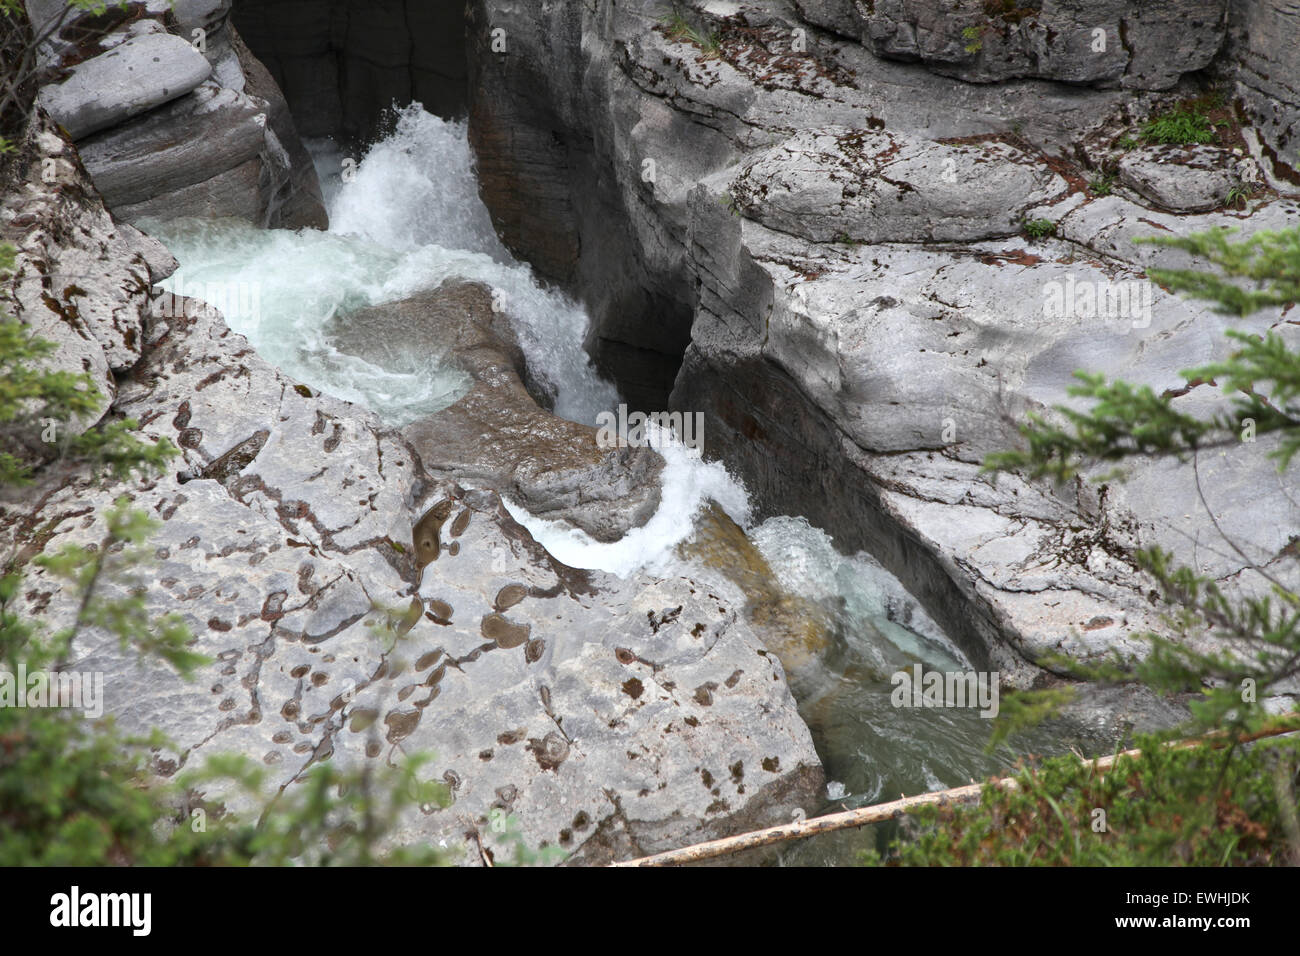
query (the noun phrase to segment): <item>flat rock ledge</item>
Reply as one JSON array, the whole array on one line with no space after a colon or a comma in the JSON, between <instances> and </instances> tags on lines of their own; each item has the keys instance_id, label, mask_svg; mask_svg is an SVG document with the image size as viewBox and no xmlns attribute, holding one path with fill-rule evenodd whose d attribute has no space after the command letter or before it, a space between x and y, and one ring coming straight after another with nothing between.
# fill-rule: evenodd
<instances>
[{"instance_id":1,"label":"flat rock ledge","mask_svg":"<svg viewBox=\"0 0 1300 956\"><path fill-rule=\"evenodd\" d=\"M504 510L496 494L440 478L436 447L418 450L373 415L294 382L266 363L210 309L188 299L168 317L145 316L148 266L140 234L118 235L99 201L83 190L76 204L27 206L69 221L9 223L21 248L41 252L41 235L73 224L96 239L80 251L85 273L120 262L139 334L130 357L98 359L119 371L111 412L139 418L146 436L173 440L184 454L165 477L104 486L83 469L58 460L42 468L36 485L0 502L0 544L26 568L25 610L56 629L76 611L72 594L31 560L41 553L105 540L104 513L121 494L159 522L140 572L149 615L178 614L195 634L191 649L212 659L190 683L121 649L110 636L88 628L71 649L79 668L105 674L106 709L128 733L158 726L171 742L154 753L153 769L166 778L217 753L240 754L266 766L271 789L291 786L321 760L350 767L423 751L434 755L420 775L450 786L452 805L411 809L393 839L445 847L464 865L481 865L480 851L511 855L489 823L496 808L513 814L528 847L559 846L573 862L603 863L788 820L795 808L818 808L824 774L777 657L767 651L747 621L739 588L684 579L616 578L555 563ZM116 347L118 324L88 320L84 332L106 354ZM244 799L213 787L199 797L207 806L252 810ZM109 595L133 586L131 576L110 575ZM38 298L26 292L16 301L23 318Z\"/></svg>"}]
</instances>

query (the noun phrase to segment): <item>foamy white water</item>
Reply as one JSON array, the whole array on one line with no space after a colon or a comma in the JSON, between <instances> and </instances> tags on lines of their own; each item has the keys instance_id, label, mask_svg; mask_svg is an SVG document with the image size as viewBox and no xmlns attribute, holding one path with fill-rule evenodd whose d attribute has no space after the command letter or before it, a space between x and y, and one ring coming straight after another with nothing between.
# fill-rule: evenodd
<instances>
[{"instance_id":1,"label":"foamy white water","mask_svg":"<svg viewBox=\"0 0 1300 956\"><path fill-rule=\"evenodd\" d=\"M572 567L602 570L624 578L643 569L664 575L685 569L673 550L694 531L696 516L709 500L714 501L743 528L751 521L750 501L743 484L729 474L721 463L704 461L698 452L688 449L668 430L648 422L647 437L664 458L660 507L645 525L633 529L617 542L604 543L563 522L537 518L509 500L504 501L506 508L555 558Z\"/></svg>"},{"instance_id":2,"label":"foamy white water","mask_svg":"<svg viewBox=\"0 0 1300 956\"><path fill-rule=\"evenodd\" d=\"M468 379L436 355L398 348L383 368L335 349L325 330L334 315L398 300L436 287L447 279L479 280L490 287L512 322L530 366L555 395L555 414L588 424L618 402L616 388L600 379L582 347L588 324L587 314L568 297L540 285L527 265L517 262L499 242L479 196L465 123L445 121L412 105L399 113L395 133L375 145L344 175L344 157L325 143L316 152L331 221L330 231L260 230L241 220L181 220L148 222L143 226L167 245L183 268L163 285L164 289L211 300L204 290L231 290L228 300L242 300L243 306L225 308L228 325L248 338L261 355L301 381L371 409L397 427L447 407L468 389Z\"/></svg>"}]
</instances>

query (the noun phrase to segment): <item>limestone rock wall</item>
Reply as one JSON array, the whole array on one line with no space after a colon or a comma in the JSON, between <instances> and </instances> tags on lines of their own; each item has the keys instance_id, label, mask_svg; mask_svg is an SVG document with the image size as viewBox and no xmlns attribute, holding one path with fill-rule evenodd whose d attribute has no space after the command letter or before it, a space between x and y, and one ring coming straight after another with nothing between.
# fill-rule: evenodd
<instances>
[{"instance_id":1,"label":"limestone rock wall","mask_svg":"<svg viewBox=\"0 0 1300 956\"><path fill-rule=\"evenodd\" d=\"M96 186L118 218L129 223L148 217L235 215L265 226L325 228L327 220L314 168L293 124L284 97L270 76L242 44L229 22L230 0L186 0L173 7L166 3L134 4L125 11L111 10L107 23L74 15L42 46L39 102L75 141ZM66 4L49 0L33 0L27 6L38 31Z\"/></svg>"},{"instance_id":2,"label":"limestone rock wall","mask_svg":"<svg viewBox=\"0 0 1300 956\"><path fill-rule=\"evenodd\" d=\"M1272 157L1285 165L1276 172L1300 191L1300 4L1292 0L1235 0L1231 5L1230 48L1231 69L1236 81L1236 91L1244 110L1253 118L1261 139Z\"/></svg>"},{"instance_id":3,"label":"limestone rock wall","mask_svg":"<svg viewBox=\"0 0 1300 956\"><path fill-rule=\"evenodd\" d=\"M1029 77L1148 90L1168 89L1184 74L1206 67L1223 45L1228 0L908 0L797 0L796 6L806 20L843 35L858 38L880 56L904 60L916 60L941 73L973 82L996 82L1012 78Z\"/></svg>"},{"instance_id":4,"label":"limestone rock wall","mask_svg":"<svg viewBox=\"0 0 1300 956\"><path fill-rule=\"evenodd\" d=\"M1300 223L1300 207L1270 191L1246 209L1177 216L1122 182L1107 196L1093 191L1075 160L1161 106L1154 94L1026 79L981 85L879 57L843 28L847 11L837 4L698 2L682 7L695 35L673 30L651 2L540 6L520 0L474 0L471 23L471 137L479 156L484 196L508 242L587 300L607 368L640 384L638 364L609 358L657 346L666 361L684 329L690 338L670 399L672 408L706 414L706 453L737 469L765 512L804 514L850 549L868 548L907 585L975 661L998 667L1010 680L1033 681L1044 655L1063 651L1080 658L1142 647L1131 635L1164 627L1132 555L1156 542L1232 586L1253 586L1240 556L1208 544L1219 538L1185 471L1172 463L1139 463L1129 483L1061 487L981 476L983 455L1015 443L1015 419L1065 401L1074 369L1098 370L1163 389L1183 387L1179 371L1226 354L1228 321L1202 305L1166 294L1142 279L1151 263L1184 264L1178 255L1131 242L1136 237L1191 232L1222 224L1253 230ZM1278 571L1300 518L1260 441L1201 464L1215 518L1259 565ZM1207 173L1199 153L1195 164L1166 166L1160 187L1171 197L1190 192ZM1096 290L1140 290L1131 312L1098 311ZM1088 288L1094 305L1052 310L1052 290ZM1258 330L1291 328L1278 309L1230 324ZM1243 158L1221 148L1212 156L1216 175L1239 176ZM1200 386L1179 400L1202 409L1223 400L1214 387ZM1020 219L1048 219L1056 236L1031 239L1019 230ZM673 304L661 317L644 307L655 300ZM808 22L817 6L831 32Z\"/></svg>"}]
</instances>

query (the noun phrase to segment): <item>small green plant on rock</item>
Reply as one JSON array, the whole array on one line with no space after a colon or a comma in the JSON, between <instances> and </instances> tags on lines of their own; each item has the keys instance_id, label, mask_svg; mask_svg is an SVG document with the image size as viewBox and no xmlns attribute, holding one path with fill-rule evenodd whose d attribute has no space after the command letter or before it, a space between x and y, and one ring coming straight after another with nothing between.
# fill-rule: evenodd
<instances>
[{"instance_id":1,"label":"small green plant on rock","mask_svg":"<svg viewBox=\"0 0 1300 956\"><path fill-rule=\"evenodd\" d=\"M701 49L707 59L716 58L721 55L721 42L716 33L697 30L676 8L673 13L663 17L661 21L665 25L667 38L676 42L687 42Z\"/></svg>"},{"instance_id":2,"label":"small green plant on rock","mask_svg":"<svg viewBox=\"0 0 1300 956\"><path fill-rule=\"evenodd\" d=\"M1141 137L1145 143L1160 145L1186 145L1212 143L1217 139L1213 126L1205 114L1190 108L1180 108L1153 118L1142 126Z\"/></svg>"},{"instance_id":3,"label":"small green plant on rock","mask_svg":"<svg viewBox=\"0 0 1300 956\"><path fill-rule=\"evenodd\" d=\"M1089 182L1089 189L1095 196L1102 197L1111 195L1116 178L1116 174L1112 171L1104 171L1100 173Z\"/></svg>"},{"instance_id":4,"label":"small green plant on rock","mask_svg":"<svg viewBox=\"0 0 1300 956\"><path fill-rule=\"evenodd\" d=\"M867 865L944 866L1166 866L1283 865L1300 862L1300 844L1296 844L1296 774L1300 759L1300 741L1264 739L1226 763L1225 752L1208 747L1169 749L1153 738L1141 740L1142 754L1121 759L1110 773L1100 774L1088 763L1067 755L1024 767L1015 775L1016 789L984 788L978 806L927 807L906 816L902 836L885 859L873 852L862 857Z\"/></svg>"},{"instance_id":5,"label":"small green plant on rock","mask_svg":"<svg viewBox=\"0 0 1300 956\"><path fill-rule=\"evenodd\" d=\"M1055 236L1057 226L1053 221L1043 218L1031 220L1022 220L1022 231L1029 239L1039 240Z\"/></svg>"},{"instance_id":6,"label":"small green plant on rock","mask_svg":"<svg viewBox=\"0 0 1300 956\"><path fill-rule=\"evenodd\" d=\"M1253 197L1258 188L1256 184L1242 181L1235 184L1229 189L1226 199L1226 205L1233 207L1244 207L1248 200Z\"/></svg>"}]
</instances>

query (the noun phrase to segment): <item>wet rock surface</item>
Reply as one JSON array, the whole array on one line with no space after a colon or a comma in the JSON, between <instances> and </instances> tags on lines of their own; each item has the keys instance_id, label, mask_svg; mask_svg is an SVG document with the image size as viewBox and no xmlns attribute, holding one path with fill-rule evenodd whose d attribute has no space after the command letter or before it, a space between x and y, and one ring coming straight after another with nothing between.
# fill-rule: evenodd
<instances>
[{"instance_id":1,"label":"wet rock surface","mask_svg":"<svg viewBox=\"0 0 1300 956\"><path fill-rule=\"evenodd\" d=\"M336 339L340 350L375 359L384 342L403 342L440 355L470 376L468 392L448 408L402 429L432 472L496 490L537 516L564 520L602 541L618 540L631 528L644 524L659 506L660 455L648 448L600 448L596 428L558 418L539 406L524 385L525 363L506 314L493 308L492 290L480 284L450 282L427 294L344 316L336 325Z\"/></svg>"},{"instance_id":2,"label":"wet rock surface","mask_svg":"<svg viewBox=\"0 0 1300 956\"><path fill-rule=\"evenodd\" d=\"M304 137L330 136L361 145L373 139L390 107L416 101L438 116L451 117L464 115L466 92L464 33L464 4L458 0L234 0L233 21L292 101L296 125Z\"/></svg>"}]
</instances>

